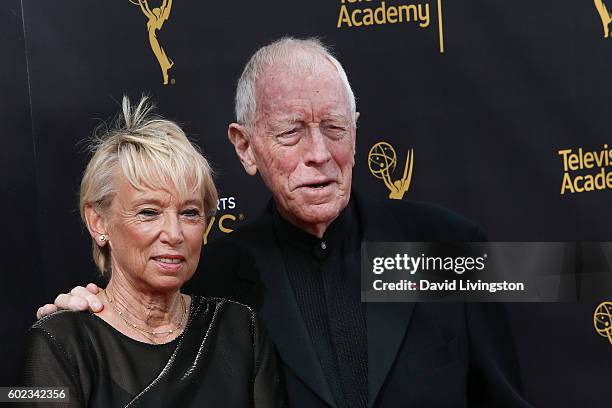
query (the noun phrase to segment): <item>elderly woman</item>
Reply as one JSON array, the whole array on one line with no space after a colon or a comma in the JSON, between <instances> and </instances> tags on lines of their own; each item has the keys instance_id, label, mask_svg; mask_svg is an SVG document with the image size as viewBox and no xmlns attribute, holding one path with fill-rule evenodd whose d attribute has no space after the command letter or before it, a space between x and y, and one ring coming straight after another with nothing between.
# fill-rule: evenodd
<instances>
[{"instance_id":1,"label":"elderly woman","mask_svg":"<svg viewBox=\"0 0 612 408\"><path fill-rule=\"evenodd\" d=\"M145 97L134 109L125 97L123 103L123 118L116 127L95 138L92 157L82 179L80 193L80 213L91 236L94 261L101 272L109 277L108 286L98 297L105 307L101 313L60 311L36 322L28 332L24 385L69 387L70 407L117 407L121 406L168 407L206 406L211 407L274 407L283 405L276 367L275 355L252 310L244 305L218 298L206 298L181 294L181 287L193 274L198 263L207 214L216 208L216 191L208 163L174 122L151 116Z\"/></svg>"}]
</instances>

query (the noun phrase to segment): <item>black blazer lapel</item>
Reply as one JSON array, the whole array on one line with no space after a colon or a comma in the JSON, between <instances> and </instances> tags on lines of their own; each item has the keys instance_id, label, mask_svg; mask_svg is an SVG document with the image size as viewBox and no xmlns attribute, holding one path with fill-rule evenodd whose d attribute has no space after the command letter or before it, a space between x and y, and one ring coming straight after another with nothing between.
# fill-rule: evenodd
<instances>
[{"instance_id":1,"label":"black blazer lapel","mask_svg":"<svg viewBox=\"0 0 612 408\"><path fill-rule=\"evenodd\" d=\"M253 229L255 239L249 239L249 250L253 255L259 274L263 288L263 301L259 313L280 356L283 363L315 393L331 407L336 407L335 402L316 353L298 307L291 285L287 276L285 266L274 230L272 216L267 210L256 222Z\"/></svg>"},{"instance_id":2,"label":"black blazer lapel","mask_svg":"<svg viewBox=\"0 0 612 408\"><path fill-rule=\"evenodd\" d=\"M372 408L388 374L392 367L405 335L415 304L411 303L377 303L371 302L366 305L366 316L368 347L368 406ZM406 231L410 229L399 227L408 225L410 220L398 220L381 204L364 200L358 195L354 195L356 206L363 230L363 241L381 242L407 240Z\"/></svg>"},{"instance_id":3,"label":"black blazer lapel","mask_svg":"<svg viewBox=\"0 0 612 408\"><path fill-rule=\"evenodd\" d=\"M400 347L403 343L405 335L415 304L411 303L369 303L366 307L366 314L368 349L368 406L373 407L379 392L388 374L392 367Z\"/></svg>"}]
</instances>

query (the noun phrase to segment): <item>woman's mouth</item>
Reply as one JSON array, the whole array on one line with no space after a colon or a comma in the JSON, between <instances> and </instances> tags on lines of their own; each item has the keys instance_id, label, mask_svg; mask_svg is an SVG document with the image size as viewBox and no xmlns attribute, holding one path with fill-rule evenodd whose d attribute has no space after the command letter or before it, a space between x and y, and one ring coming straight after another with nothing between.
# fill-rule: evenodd
<instances>
[{"instance_id":1,"label":"woman's mouth","mask_svg":"<svg viewBox=\"0 0 612 408\"><path fill-rule=\"evenodd\" d=\"M159 262L163 263L172 264L178 264L182 262L183 262L183 260L179 258L173 258L159 257L155 257L154 259Z\"/></svg>"},{"instance_id":2,"label":"woman's mouth","mask_svg":"<svg viewBox=\"0 0 612 408\"><path fill-rule=\"evenodd\" d=\"M163 255L157 256L152 258L159 268L166 272L171 273L175 273L179 271L184 267L185 263L185 257L178 255Z\"/></svg>"}]
</instances>

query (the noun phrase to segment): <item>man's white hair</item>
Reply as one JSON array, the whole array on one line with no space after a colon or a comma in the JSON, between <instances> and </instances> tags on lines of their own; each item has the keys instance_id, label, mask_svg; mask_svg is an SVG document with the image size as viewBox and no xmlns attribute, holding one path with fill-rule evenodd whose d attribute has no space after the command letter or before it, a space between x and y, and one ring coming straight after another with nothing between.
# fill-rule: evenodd
<instances>
[{"instance_id":1,"label":"man's white hair","mask_svg":"<svg viewBox=\"0 0 612 408\"><path fill-rule=\"evenodd\" d=\"M254 129L257 105L256 84L265 69L273 65L278 61L282 61L291 67L309 69L313 69L323 60L329 61L337 70L340 78L346 89L353 127L356 126L356 106L355 97L345 71L339 61L333 56L328 47L317 38L299 39L288 37L284 37L258 49L248 62L238 82L235 99L235 112L237 122L250 129Z\"/></svg>"}]
</instances>

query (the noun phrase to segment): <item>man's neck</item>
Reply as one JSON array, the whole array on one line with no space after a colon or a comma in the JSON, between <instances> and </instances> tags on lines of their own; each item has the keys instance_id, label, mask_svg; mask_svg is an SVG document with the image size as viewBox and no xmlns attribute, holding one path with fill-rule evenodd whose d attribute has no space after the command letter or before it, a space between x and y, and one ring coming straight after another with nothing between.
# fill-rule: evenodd
<instances>
[{"instance_id":1,"label":"man's neck","mask_svg":"<svg viewBox=\"0 0 612 408\"><path fill-rule=\"evenodd\" d=\"M276 208L280 216L284 219L290 223L303 231L320 239L322 239L325 233L328 229L331 224L340 216L344 210L343 208L336 216L331 219L324 222L318 223L311 223L305 222L283 211L277 204Z\"/></svg>"}]
</instances>

